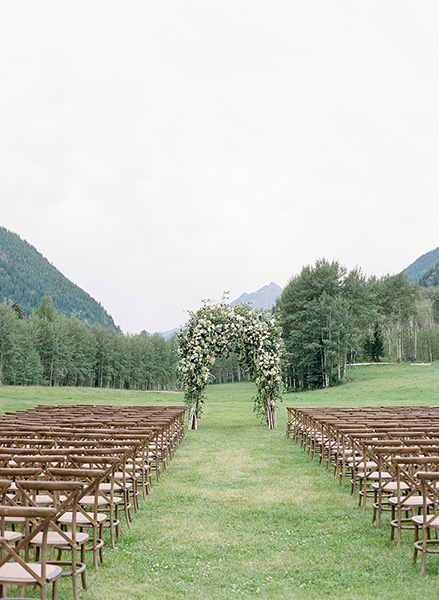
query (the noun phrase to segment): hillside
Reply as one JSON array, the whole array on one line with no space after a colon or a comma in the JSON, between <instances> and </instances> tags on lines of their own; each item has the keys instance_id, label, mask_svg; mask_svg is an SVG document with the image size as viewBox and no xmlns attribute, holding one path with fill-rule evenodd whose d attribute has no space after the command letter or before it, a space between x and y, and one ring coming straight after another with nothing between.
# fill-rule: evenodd
<instances>
[{"instance_id":1,"label":"hillside","mask_svg":"<svg viewBox=\"0 0 439 600\"><path fill-rule=\"evenodd\" d=\"M113 319L97 301L79 287L70 281L31 245L16 234L0 226L0 302L13 303L18 302L26 315L30 315L33 309L39 306L43 297L47 295L51 296L55 308L68 317L72 315L89 325L96 324L117 329Z\"/></svg>"},{"instance_id":2,"label":"hillside","mask_svg":"<svg viewBox=\"0 0 439 600\"><path fill-rule=\"evenodd\" d=\"M427 270L419 279L419 284L424 287L430 287L439 286L439 261L434 266Z\"/></svg>"},{"instance_id":3,"label":"hillside","mask_svg":"<svg viewBox=\"0 0 439 600\"><path fill-rule=\"evenodd\" d=\"M434 269L439 261L439 247L421 256L417 259L402 272L406 273L410 282L413 283L420 280L429 270Z\"/></svg>"}]
</instances>

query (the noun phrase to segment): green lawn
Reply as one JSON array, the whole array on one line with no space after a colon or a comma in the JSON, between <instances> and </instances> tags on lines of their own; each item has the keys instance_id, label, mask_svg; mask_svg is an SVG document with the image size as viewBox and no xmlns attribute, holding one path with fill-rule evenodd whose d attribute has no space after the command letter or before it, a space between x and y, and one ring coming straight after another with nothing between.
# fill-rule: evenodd
<instances>
[{"instance_id":1,"label":"green lawn","mask_svg":"<svg viewBox=\"0 0 439 600\"><path fill-rule=\"evenodd\" d=\"M371 525L371 508L362 513L347 487L343 490L330 473L309 459L300 448L285 438L286 406L391 404L406 403L439 404L439 364L428 367L399 365L376 365L351 369L351 383L335 388L300 394L287 394L279 413L279 430L270 432L252 414L254 386L248 383L211 386L198 431L190 431L168 470L135 517L132 529L123 528L117 551L106 550L104 564L96 574L91 568L88 576L89 590L80 595L85 600L108 600L172 599L217 600L238 598L285 599L431 599L439 597L439 558L428 556L426 575L420 580L418 566L412 567L412 533L406 531L400 548L390 541L387 515L380 530ZM38 403L87 402L94 403L161 404L182 403L182 395L71 388L7 388L0 388L0 410L18 410ZM71 598L69 581L62 581L59 600Z\"/></svg>"}]
</instances>

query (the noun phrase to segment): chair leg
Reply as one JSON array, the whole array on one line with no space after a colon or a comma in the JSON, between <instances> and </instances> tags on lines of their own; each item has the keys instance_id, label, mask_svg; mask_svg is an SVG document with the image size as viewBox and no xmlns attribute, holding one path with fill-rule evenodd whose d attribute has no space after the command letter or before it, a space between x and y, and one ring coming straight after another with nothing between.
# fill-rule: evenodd
<instances>
[{"instance_id":1,"label":"chair leg","mask_svg":"<svg viewBox=\"0 0 439 600\"><path fill-rule=\"evenodd\" d=\"M401 523L400 521L401 513L399 513L398 521L398 525L397 542L397 547L399 547L401 542Z\"/></svg>"},{"instance_id":2,"label":"chair leg","mask_svg":"<svg viewBox=\"0 0 439 600\"><path fill-rule=\"evenodd\" d=\"M136 513L139 511L139 495L138 484L136 480L133 487L134 491L133 498L133 501L134 509Z\"/></svg>"},{"instance_id":3,"label":"chair leg","mask_svg":"<svg viewBox=\"0 0 439 600\"><path fill-rule=\"evenodd\" d=\"M418 549L416 545L419 540L419 529L417 524L415 524L415 531L414 548L413 561L413 565L415 565L417 561L418 553Z\"/></svg>"},{"instance_id":4,"label":"chair leg","mask_svg":"<svg viewBox=\"0 0 439 600\"><path fill-rule=\"evenodd\" d=\"M425 571L426 555L426 540L425 529L423 532L423 541L422 552L421 565L420 576L423 576Z\"/></svg>"},{"instance_id":5,"label":"chair leg","mask_svg":"<svg viewBox=\"0 0 439 600\"><path fill-rule=\"evenodd\" d=\"M73 596L74 600L79 600L78 590L77 583L77 576L76 571L77 567L76 554L76 549L73 547L71 551L72 553L72 578L73 592Z\"/></svg>"},{"instance_id":6,"label":"chair leg","mask_svg":"<svg viewBox=\"0 0 439 600\"><path fill-rule=\"evenodd\" d=\"M96 548L97 544L97 528L93 525L92 542L93 563L94 568L97 570L98 568L97 552Z\"/></svg>"},{"instance_id":7,"label":"chair leg","mask_svg":"<svg viewBox=\"0 0 439 600\"><path fill-rule=\"evenodd\" d=\"M111 546L114 551L115 549L114 530L114 507L110 505L110 534Z\"/></svg>"},{"instance_id":8,"label":"chair leg","mask_svg":"<svg viewBox=\"0 0 439 600\"><path fill-rule=\"evenodd\" d=\"M129 490L124 490L124 501L125 517L127 526L130 530L131 526L131 518L130 509L129 494Z\"/></svg>"},{"instance_id":9,"label":"chair leg","mask_svg":"<svg viewBox=\"0 0 439 600\"><path fill-rule=\"evenodd\" d=\"M119 506L118 503L115 507L114 513L116 538L119 540L120 536L119 526L120 526Z\"/></svg>"},{"instance_id":10,"label":"chair leg","mask_svg":"<svg viewBox=\"0 0 439 600\"><path fill-rule=\"evenodd\" d=\"M81 578L82 586L84 590L87 590L86 577L86 571L84 568L84 570L81 574ZM84 565L85 563L85 544L82 544L81 547L81 561Z\"/></svg>"},{"instance_id":11,"label":"chair leg","mask_svg":"<svg viewBox=\"0 0 439 600\"><path fill-rule=\"evenodd\" d=\"M394 537L394 532L395 528L393 524L392 523L395 519L395 508L392 504L391 517L391 528L390 541L393 541Z\"/></svg>"},{"instance_id":12,"label":"chair leg","mask_svg":"<svg viewBox=\"0 0 439 600\"><path fill-rule=\"evenodd\" d=\"M103 544L100 544L99 553L99 558L101 565L104 561ZM99 539L102 540L103 540L103 524L102 522L99 526Z\"/></svg>"},{"instance_id":13,"label":"chair leg","mask_svg":"<svg viewBox=\"0 0 439 600\"><path fill-rule=\"evenodd\" d=\"M358 506L360 507L362 504L362 502L363 494L360 492L364 491L360 488L362 488L362 485L360 481L359 491Z\"/></svg>"}]
</instances>

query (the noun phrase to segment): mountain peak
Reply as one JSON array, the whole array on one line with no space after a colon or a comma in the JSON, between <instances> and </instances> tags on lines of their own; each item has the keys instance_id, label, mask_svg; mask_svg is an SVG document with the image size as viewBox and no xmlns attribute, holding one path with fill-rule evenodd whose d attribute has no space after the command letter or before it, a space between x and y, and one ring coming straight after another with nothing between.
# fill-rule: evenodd
<instances>
[{"instance_id":1,"label":"mountain peak","mask_svg":"<svg viewBox=\"0 0 439 600\"><path fill-rule=\"evenodd\" d=\"M249 293L244 293L229 304L232 306L239 304L249 303L255 308L268 310L273 307L277 299L281 294L283 290L280 286L273 282L264 286L255 292Z\"/></svg>"}]
</instances>

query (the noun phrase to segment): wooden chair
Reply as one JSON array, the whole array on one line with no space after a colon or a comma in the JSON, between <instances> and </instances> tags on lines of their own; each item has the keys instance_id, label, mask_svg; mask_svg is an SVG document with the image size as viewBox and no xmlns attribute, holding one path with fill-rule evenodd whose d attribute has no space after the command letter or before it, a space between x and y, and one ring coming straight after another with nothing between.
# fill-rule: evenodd
<instances>
[{"instance_id":1,"label":"wooden chair","mask_svg":"<svg viewBox=\"0 0 439 600\"><path fill-rule=\"evenodd\" d=\"M375 458L378 464L378 478L371 482L371 487L374 495L373 504L373 512L372 523L376 522L377 529L380 527L382 514L384 512L391 512L393 509L389 499L396 494L403 497L411 488L400 476L399 482L392 461L393 457L406 455L412 456L414 452L414 448L407 448L401 445L389 445L391 440L385 440L379 446L377 441L369 450ZM394 440L392 444L397 444Z\"/></svg>"},{"instance_id":2,"label":"wooden chair","mask_svg":"<svg viewBox=\"0 0 439 600\"><path fill-rule=\"evenodd\" d=\"M128 456L131 456L133 451L130 447L112 445L111 447L101 445L97 448L85 448L83 456L86 458L90 457L93 459L96 457L114 457L118 459L117 468L106 481L99 484L99 490L105 493L115 493L123 499L119 506L124 510L127 527L130 528L132 519L130 510L131 506L130 498L130 494L135 492L135 487L136 483L131 476L131 472L128 468L127 462ZM116 504L120 504L117 499Z\"/></svg>"},{"instance_id":3,"label":"wooden chair","mask_svg":"<svg viewBox=\"0 0 439 600\"><path fill-rule=\"evenodd\" d=\"M16 482L17 491L15 495L10 501L15 504L20 503L25 506L39 507L43 503L55 509L55 513L50 522L50 526L45 544L51 552L49 563L63 567L67 566L69 570L62 572L62 576L72 578L74 600L79 600L77 580L81 574L82 586L86 590L85 565L85 545L89 539L89 535L78 531L76 521L78 508L77 501L84 486L81 482L63 481L16 481ZM31 540L31 545L35 550L35 555L37 562L43 551L43 534L39 533ZM57 521L67 512L72 515L70 531L61 528ZM66 551L71 552L71 560L62 560L62 554ZM54 550L58 550L58 558L54 560L53 555ZM78 551L80 552L80 560L76 560Z\"/></svg>"},{"instance_id":4,"label":"wooden chair","mask_svg":"<svg viewBox=\"0 0 439 600\"><path fill-rule=\"evenodd\" d=\"M84 484L80 494L77 499L77 509L76 513L70 510L66 510L57 516L57 523L63 527L72 527L74 523L81 534L86 530L92 529L92 537L90 541L90 545L84 546L84 551L91 551L93 555L93 563L96 570L98 567L98 555L101 563L103 562L103 548L104 544L103 535L103 528L104 524L107 519L107 515L98 511L98 487L105 477L105 471L97 469L82 469L77 466L73 468L67 468L49 469L48 474L55 480L78 482ZM82 506L80 501L83 496L93 496L97 501L93 504L87 504L87 507Z\"/></svg>"},{"instance_id":5,"label":"wooden chair","mask_svg":"<svg viewBox=\"0 0 439 600\"><path fill-rule=\"evenodd\" d=\"M51 522L56 512L55 508L4 505L0 505L0 594L5 598L6 586L18 586L22 588L22 599L26 586L39 586L41 600L47 600L47 589L50 583L53 587L52 599L57 600L57 582L63 571L60 566L50 564L47 560L47 538ZM14 546L10 545L9 541L3 534L6 529L6 517L18 518L24 520L24 531L23 538ZM29 551L31 543L41 532L41 560L33 563L25 558L29 556Z\"/></svg>"},{"instance_id":6,"label":"wooden chair","mask_svg":"<svg viewBox=\"0 0 439 600\"><path fill-rule=\"evenodd\" d=\"M142 488L142 493L145 500L152 486L151 475L151 465L149 461L149 443L154 434L152 432L134 435L129 431L121 432L119 429L118 433L112 434L112 444L122 444L129 443L133 449L132 455L127 458L126 464L127 474L130 480L134 483L133 496L133 505L138 509L138 487Z\"/></svg>"},{"instance_id":7,"label":"wooden chair","mask_svg":"<svg viewBox=\"0 0 439 600\"><path fill-rule=\"evenodd\" d=\"M423 576L425 571L426 557L427 554L439 554L439 493L438 489L439 479L439 472L429 472L427 471L418 473L418 477L424 502L423 511L421 515L416 515L412 517L415 529L415 535L413 563L416 564L418 552L422 553L421 568L420 575ZM422 532L422 539L419 541L419 528ZM432 538L430 534L433 530L436 538Z\"/></svg>"},{"instance_id":8,"label":"wooden chair","mask_svg":"<svg viewBox=\"0 0 439 600\"><path fill-rule=\"evenodd\" d=\"M104 471L105 475L98 483L94 482L93 492L82 495L78 501L81 507L90 509L94 512L103 513L109 518L102 522L103 526L110 528L110 537L112 549L115 550L115 537L119 538L119 527L120 523L119 514L119 507L123 502L123 497L115 494L115 482L114 473L120 461L117 457L109 456L72 455L71 459L73 463L77 464L79 468L83 468ZM102 483L110 483L109 489L101 489Z\"/></svg>"},{"instance_id":9,"label":"wooden chair","mask_svg":"<svg viewBox=\"0 0 439 600\"><path fill-rule=\"evenodd\" d=\"M431 501L428 497L426 500L422 497L417 481L421 470L425 470L437 461L439 465L439 457L408 456L410 457L395 457L392 461L396 475L396 495L389 497L389 503L392 509L391 526L391 535L390 540L394 539L395 529L397 532L397 545L400 546L401 536L402 530L414 530L415 526L412 520L413 513L416 511L421 514L426 506L431 507ZM405 495L400 483L406 483L409 488ZM405 513L405 518L401 515Z\"/></svg>"}]
</instances>

